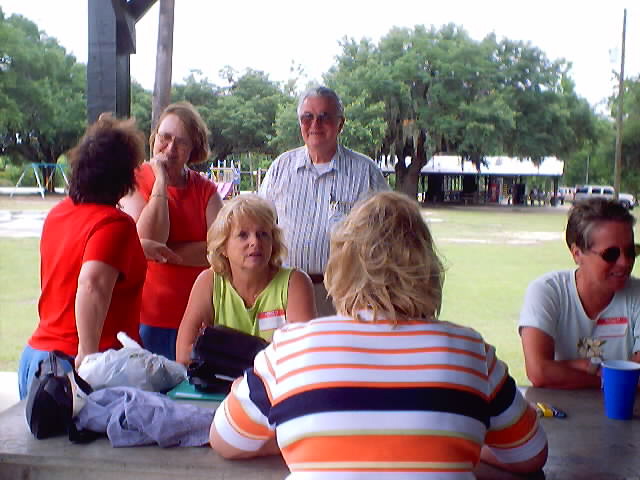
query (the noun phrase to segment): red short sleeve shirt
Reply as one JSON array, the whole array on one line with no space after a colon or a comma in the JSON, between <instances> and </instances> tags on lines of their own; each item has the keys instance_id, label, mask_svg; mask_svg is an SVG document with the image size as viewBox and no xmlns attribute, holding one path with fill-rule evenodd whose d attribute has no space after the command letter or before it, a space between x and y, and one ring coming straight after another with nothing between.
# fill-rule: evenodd
<instances>
[{"instance_id":1,"label":"red short sleeve shirt","mask_svg":"<svg viewBox=\"0 0 640 480\"><path fill-rule=\"evenodd\" d=\"M135 224L131 218L114 207L95 204L74 205L71 199L67 198L51 210L44 223L40 247L41 259L41 294L38 306L40 320L37 328L28 343L34 348L42 350L58 349L70 355L77 355L78 340L75 315L75 299L79 273L84 262L94 260L103 262L117 269L119 273L105 321L99 345L100 350L121 347L115 336L121 330L138 340L139 321L142 293L146 271L146 261L137 234Z\"/></svg>"},{"instance_id":2,"label":"red short sleeve shirt","mask_svg":"<svg viewBox=\"0 0 640 480\"><path fill-rule=\"evenodd\" d=\"M206 267L194 267L160 263L149 261L147 275L144 289L141 313L141 323L155 327L177 329L182 319L192 287L198 275ZM187 184L185 188L167 187L170 225L168 243L197 242L206 241L207 228L206 207L211 197L217 190L216 185L196 172L188 171ZM147 162L137 169L136 177L138 192L148 201L155 179L151 166Z\"/></svg>"}]
</instances>

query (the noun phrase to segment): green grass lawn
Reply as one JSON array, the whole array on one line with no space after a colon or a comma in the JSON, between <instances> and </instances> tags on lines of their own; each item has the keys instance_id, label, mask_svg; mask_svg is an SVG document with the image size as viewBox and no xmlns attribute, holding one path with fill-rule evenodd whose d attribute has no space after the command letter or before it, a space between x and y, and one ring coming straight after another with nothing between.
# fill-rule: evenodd
<instances>
[{"instance_id":1,"label":"green grass lawn","mask_svg":"<svg viewBox=\"0 0 640 480\"><path fill-rule=\"evenodd\" d=\"M425 209L424 213L446 267L442 319L473 327L497 348L498 355L509 364L511 373L519 384L526 384L521 347L516 325L525 289L530 281L543 273L556 269L571 268L573 263L563 239L563 233L566 222L566 210L530 207L518 209L506 208L482 208L442 207ZM38 267L38 239L0 239L0 366L0 371L16 370L20 351L36 324L39 288ZM45 201L40 208L50 208L52 201ZM0 209L6 209L6 201L0 200ZM25 203L33 207L34 200Z\"/></svg>"},{"instance_id":2,"label":"green grass lawn","mask_svg":"<svg viewBox=\"0 0 640 480\"><path fill-rule=\"evenodd\" d=\"M443 304L441 319L473 327L484 335L486 340L495 346L500 357L508 363L511 373L519 384L528 383L524 371L522 352L516 325L525 290L530 280L552 269L570 268L573 263L562 238L566 217L566 211L557 211L526 209L520 212L497 208L472 211L453 209L427 210L427 218L446 267Z\"/></svg>"},{"instance_id":3,"label":"green grass lawn","mask_svg":"<svg viewBox=\"0 0 640 480\"><path fill-rule=\"evenodd\" d=\"M37 302L39 295L39 239L35 238L20 239L0 238L0 371L8 371L17 370L19 356L28 337L32 332L37 323Z\"/></svg>"}]
</instances>

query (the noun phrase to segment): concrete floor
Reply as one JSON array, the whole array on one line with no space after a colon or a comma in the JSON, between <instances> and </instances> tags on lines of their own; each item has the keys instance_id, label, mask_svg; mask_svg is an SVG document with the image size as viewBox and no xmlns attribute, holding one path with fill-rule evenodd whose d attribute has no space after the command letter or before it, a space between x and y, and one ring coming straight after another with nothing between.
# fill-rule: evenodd
<instances>
[{"instance_id":1,"label":"concrete floor","mask_svg":"<svg viewBox=\"0 0 640 480\"><path fill-rule=\"evenodd\" d=\"M16 372L0 372L0 412L5 410L19 401L17 374Z\"/></svg>"}]
</instances>

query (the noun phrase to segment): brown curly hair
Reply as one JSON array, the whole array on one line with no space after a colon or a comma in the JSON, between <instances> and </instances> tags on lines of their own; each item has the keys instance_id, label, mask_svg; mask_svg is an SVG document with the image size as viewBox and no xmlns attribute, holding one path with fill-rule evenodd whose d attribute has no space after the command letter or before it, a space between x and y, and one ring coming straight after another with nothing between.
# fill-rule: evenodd
<instances>
[{"instance_id":1,"label":"brown curly hair","mask_svg":"<svg viewBox=\"0 0 640 480\"><path fill-rule=\"evenodd\" d=\"M70 164L72 168L69 189L69 195L75 204L84 203L95 203L115 206L122 197L134 190L136 184L134 170L144 160L144 135L137 127L134 119L119 120L108 114L102 114L96 122L89 126L77 146L70 151Z\"/></svg>"}]
</instances>

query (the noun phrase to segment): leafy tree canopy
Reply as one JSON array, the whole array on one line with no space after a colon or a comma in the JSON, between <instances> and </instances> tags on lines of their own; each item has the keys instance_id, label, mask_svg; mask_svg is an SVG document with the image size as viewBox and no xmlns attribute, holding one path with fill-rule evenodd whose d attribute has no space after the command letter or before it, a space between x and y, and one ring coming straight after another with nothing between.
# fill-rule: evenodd
<instances>
[{"instance_id":1,"label":"leafy tree canopy","mask_svg":"<svg viewBox=\"0 0 640 480\"><path fill-rule=\"evenodd\" d=\"M60 155L74 145L86 125L86 100L85 96L86 68L80 64L59 45L56 40L39 31L36 24L17 14L6 19L0 9L0 153L10 155L14 158L23 161L55 163Z\"/></svg>"},{"instance_id":2,"label":"leafy tree canopy","mask_svg":"<svg viewBox=\"0 0 640 480\"><path fill-rule=\"evenodd\" d=\"M529 43L488 36L480 41L473 40L462 27L452 24L439 27L392 28L377 44L367 39L342 38L340 54L323 80L342 96L347 120L340 139L345 145L377 159L411 158L410 163L396 162L396 188L415 196L420 170L431 155L441 153L456 154L480 166L486 156L501 154L539 160L552 154L567 160L567 173L578 177L584 155L591 159L595 175L605 177L609 171L602 155L609 155L611 127L606 120L598 120L588 103L577 95L569 75L571 64L561 59L553 61ZM86 69L28 19L14 15L6 19L0 9L0 153L25 160L52 162L76 142L86 123ZM222 87L195 71L172 89L172 101L187 100L197 106L209 128L213 161L239 155L272 156L301 144L296 112L298 84L304 73L292 65L292 78L283 84L275 83L264 72L249 69L241 73L228 66L221 70ZM624 162L630 169L640 171L640 108L638 78L626 82L627 93ZM132 113L145 133L150 132L151 94L134 81L132 85Z\"/></svg>"},{"instance_id":3,"label":"leafy tree canopy","mask_svg":"<svg viewBox=\"0 0 640 480\"><path fill-rule=\"evenodd\" d=\"M562 60L552 62L538 49L527 43L504 40L498 42L493 34L480 41L473 41L461 27L450 24L439 29L417 26L413 29L394 28L375 45L366 40L343 39L342 52L326 77L327 82L346 97L346 103L359 98L361 106L381 105L381 114L368 117L359 112L370 128L374 120L382 120L385 124L382 140L362 150L402 158L411 157L411 164L396 162L397 186L410 195L416 195L419 172L431 154L444 153L457 154L479 166L486 155L504 154L537 160L550 155L563 156L578 149L583 143L595 136L594 116L586 101L577 97L567 74L571 66Z\"/></svg>"}]
</instances>

